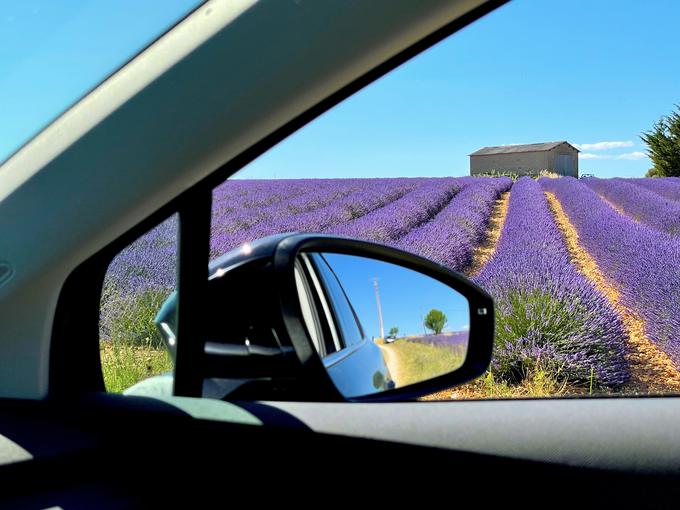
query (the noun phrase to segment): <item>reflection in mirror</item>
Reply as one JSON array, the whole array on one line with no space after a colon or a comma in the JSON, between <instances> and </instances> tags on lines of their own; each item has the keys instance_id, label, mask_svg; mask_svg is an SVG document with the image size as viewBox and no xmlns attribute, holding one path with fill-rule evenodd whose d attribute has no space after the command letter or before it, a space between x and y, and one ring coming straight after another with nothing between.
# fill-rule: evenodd
<instances>
[{"instance_id":1,"label":"reflection in mirror","mask_svg":"<svg viewBox=\"0 0 680 510\"><path fill-rule=\"evenodd\" d=\"M470 317L468 300L449 286L416 271L375 259L334 253L301 253L297 261L295 271L303 318L310 337L333 381L343 395L348 398L364 396L417 383L454 371L463 365L468 347Z\"/></svg>"}]
</instances>

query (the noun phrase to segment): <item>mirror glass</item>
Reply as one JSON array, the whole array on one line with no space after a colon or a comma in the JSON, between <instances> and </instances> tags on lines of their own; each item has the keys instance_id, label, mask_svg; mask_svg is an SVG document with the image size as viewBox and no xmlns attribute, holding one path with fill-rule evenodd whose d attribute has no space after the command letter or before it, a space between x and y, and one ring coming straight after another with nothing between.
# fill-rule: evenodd
<instances>
[{"instance_id":1,"label":"mirror glass","mask_svg":"<svg viewBox=\"0 0 680 510\"><path fill-rule=\"evenodd\" d=\"M449 286L431 277L401 266L369 258L342 254L306 252L298 256L295 271L303 318L309 334L333 381L345 397L359 397L406 386L436 377L460 368L465 360L469 336L470 313L467 299Z\"/></svg>"}]
</instances>

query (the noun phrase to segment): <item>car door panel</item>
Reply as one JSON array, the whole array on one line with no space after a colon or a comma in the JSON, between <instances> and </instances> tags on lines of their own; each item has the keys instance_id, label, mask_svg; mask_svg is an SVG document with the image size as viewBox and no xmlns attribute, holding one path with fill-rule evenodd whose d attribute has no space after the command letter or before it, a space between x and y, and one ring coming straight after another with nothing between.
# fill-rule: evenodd
<instances>
[{"instance_id":1,"label":"car door panel","mask_svg":"<svg viewBox=\"0 0 680 510\"><path fill-rule=\"evenodd\" d=\"M588 503L633 501L643 493L647 502L669 500L678 495L677 473L666 470L667 464L660 463L661 473L647 468L643 474L621 464L621 469L568 466L554 460L543 462L464 451L461 441L444 444L431 430L451 429L448 437L475 435L474 427L485 429L478 417L465 423L459 420L476 403L458 404L348 404L314 405L305 411L299 404L244 404L244 409L260 416L261 426L193 418L166 403L135 397L96 398L66 406L45 402L2 402L1 431L6 432L9 421L23 425L24 433L11 435L34 451L34 459L0 467L4 487L2 501L24 508L45 508L40 505L70 502L69 508L85 507L99 500L117 508L168 504L180 497L192 497L196 504L217 497L230 501L237 491L256 502L273 498L294 500L301 496L294 491L328 480L329 469L349 468L366 473L376 486L375 492L367 491L366 500L398 501L407 487L411 494L429 487L456 488L451 498L464 497L466 487L469 496L483 498L486 502L506 501L511 489L529 491L532 497L541 497L578 485L578 498L588 497ZM393 435L393 441L367 439L390 429L389 422L400 423L400 439ZM62 442L58 424L89 441ZM332 420L337 420L343 434L327 434L319 430ZM355 497L352 492L339 491L335 500L348 501ZM274 492L258 496L248 491L267 486ZM461 410L448 421L441 418L460 405ZM443 447L408 445L428 440ZM493 484L494 492L480 492L484 482ZM575 494L560 494L560 501L569 501ZM603 425L601 418L596 416L591 425ZM501 420L496 420L497 428L509 425ZM408 426L418 422L418 433ZM297 407L296 413L281 410ZM406 414L418 419L404 420Z\"/></svg>"}]
</instances>

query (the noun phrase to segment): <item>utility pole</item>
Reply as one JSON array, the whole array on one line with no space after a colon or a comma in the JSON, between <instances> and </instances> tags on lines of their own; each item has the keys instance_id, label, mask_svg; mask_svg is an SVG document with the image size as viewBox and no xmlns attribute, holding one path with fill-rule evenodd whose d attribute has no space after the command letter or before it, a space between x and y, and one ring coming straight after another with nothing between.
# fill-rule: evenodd
<instances>
[{"instance_id":1,"label":"utility pole","mask_svg":"<svg viewBox=\"0 0 680 510\"><path fill-rule=\"evenodd\" d=\"M384 327L382 313L380 297L379 290L378 281L377 277L372 279L374 285L378 312L378 316L380 328L380 338L383 339L385 338L384 333Z\"/></svg>"}]
</instances>

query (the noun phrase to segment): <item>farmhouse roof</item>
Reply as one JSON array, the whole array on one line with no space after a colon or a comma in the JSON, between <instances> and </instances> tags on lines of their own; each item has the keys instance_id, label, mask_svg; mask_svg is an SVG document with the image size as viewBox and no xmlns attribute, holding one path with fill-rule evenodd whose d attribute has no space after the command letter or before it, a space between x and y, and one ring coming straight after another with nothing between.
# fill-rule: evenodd
<instances>
[{"instance_id":1,"label":"farmhouse roof","mask_svg":"<svg viewBox=\"0 0 680 510\"><path fill-rule=\"evenodd\" d=\"M534 152L548 151L562 144L566 144L578 151L578 149L566 141L556 141L554 142L549 142L529 144L496 146L484 147L470 154L470 156L482 155L501 154L511 153Z\"/></svg>"}]
</instances>

